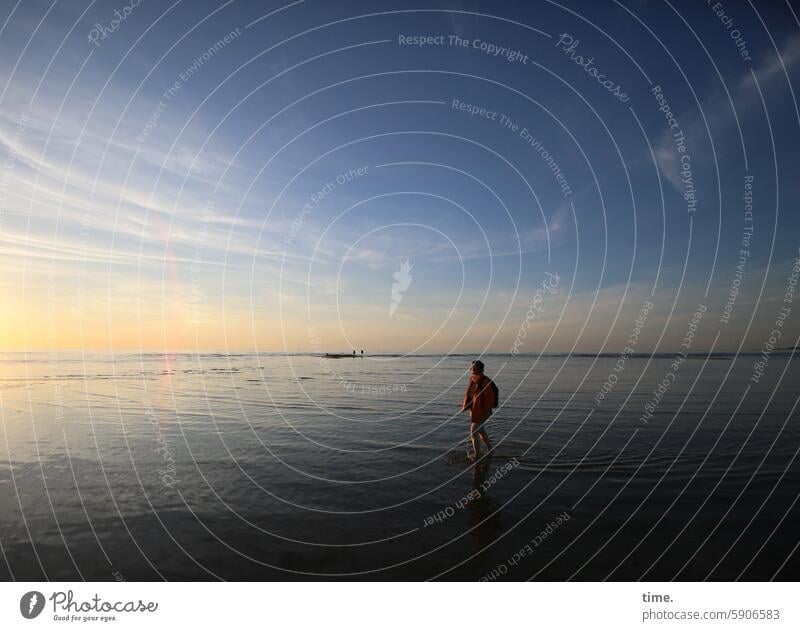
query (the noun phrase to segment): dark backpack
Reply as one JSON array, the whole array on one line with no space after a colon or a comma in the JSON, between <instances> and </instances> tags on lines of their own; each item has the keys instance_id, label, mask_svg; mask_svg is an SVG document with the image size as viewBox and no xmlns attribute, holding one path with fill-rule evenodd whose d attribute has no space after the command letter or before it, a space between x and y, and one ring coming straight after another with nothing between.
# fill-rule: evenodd
<instances>
[{"instance_id":1,"label":"dark backpack","mask_svg":"<svg viewBox=\"0 0 800 631\"><path fill-rule=\"evenodd\" d=\"M497 408L499 404L499 390L497 386L492 379L490 383L494 399L492 406L492 408Z\"/></svg>"}]
</instances>

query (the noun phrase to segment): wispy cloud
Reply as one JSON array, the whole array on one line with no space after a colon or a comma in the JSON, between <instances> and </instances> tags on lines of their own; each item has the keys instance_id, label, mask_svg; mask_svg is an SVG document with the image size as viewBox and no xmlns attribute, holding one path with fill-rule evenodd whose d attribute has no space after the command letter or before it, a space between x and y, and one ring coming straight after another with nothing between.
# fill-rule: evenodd
<instances>
[{"instance_id":1,"label":"wispy cloud","mask_svg":"<svg viewBox=\"0 0 800 631\"><path fill-rule=\"evenodd\" d=\"M755 79L763 92L767 93L773 90L786 89L785 78L782 72L792 73L800 60L800 36L792 35L784 44L779 55L766 53L753 71L743 71L738 78L729 82L730 96L720 87L700 102L702 113L695 108L681 113L677 116L689 147L695 159L711 156L703 115L716 143L724 142L730 138L738 138L738 131L735 135L727 134L735 125L738 117L740 125L744 124L747 118L757 113L761 106ZM658 166L665 179L679 192L683 192L684 184L681 178L679 158L671 132L664 131L655 145L654 152Z\"/></svg>"}]
</instances>

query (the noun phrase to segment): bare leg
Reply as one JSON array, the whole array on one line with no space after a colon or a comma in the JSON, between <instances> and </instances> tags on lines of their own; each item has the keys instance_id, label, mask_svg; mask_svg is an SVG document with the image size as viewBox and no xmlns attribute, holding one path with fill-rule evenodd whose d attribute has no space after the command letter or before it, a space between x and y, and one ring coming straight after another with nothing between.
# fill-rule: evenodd
<instances>
[{"instance_id":1,"label":"bare leg","mask_svg":"<svg viewBox=\"0 0 800 631\"><path fill-rule=\"evenodd\" d=\"M491 442L487 433L483 427L482 426L480 430L479 431L480 436L486 446L488 451L491 451L493 447L492 446Z\"/></svg>"},{"instance_id":2,"label":"bare leg","mask_svg":"<svg viewBox=\"0 0 800 631\"><path fill-rule=\"evenodd\" d=\"M479 435L478 424L471 424L470 435L473 451L473 456L476 460L479 455Z\"/></svg>"}]
</instances>

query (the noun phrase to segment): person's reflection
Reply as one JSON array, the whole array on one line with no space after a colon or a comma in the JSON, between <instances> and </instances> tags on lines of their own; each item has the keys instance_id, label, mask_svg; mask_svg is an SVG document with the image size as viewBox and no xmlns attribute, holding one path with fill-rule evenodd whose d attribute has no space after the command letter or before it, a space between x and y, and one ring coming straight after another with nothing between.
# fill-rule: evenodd
<instances>
[{"instance_id":1,"label":"person's reflection","mask_svg":"<svg viewBox=\"0 0 800 631\"><path fill-rule=\"evenodd\" d=\"M499 503L489 496L488 491L491 484L487 484L486 477L491 465L491 454L488 454L472 463L472 488L467 497L467 507L469 511L469 519L471 530L471 534L475 543L479 548L483 548L493 541L499 532L501 525L501 513L499 509Z\"/></svg>"}]
</instances>

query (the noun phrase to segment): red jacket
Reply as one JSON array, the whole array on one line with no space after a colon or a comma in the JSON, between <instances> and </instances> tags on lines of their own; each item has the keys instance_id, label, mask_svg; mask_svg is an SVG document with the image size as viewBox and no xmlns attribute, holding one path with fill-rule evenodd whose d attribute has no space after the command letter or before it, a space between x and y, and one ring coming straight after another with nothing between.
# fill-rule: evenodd
<instances>
[{"instance_id":1,"label":"red jacket","mask_svg":"<svg viewBox=\"0 0 800 631\"><path fill-rule=\"evenodd\" d=\"M473 374L467 387L462 406L462 411L470 410L471 423L477 423L485 421L492 414L492 409L495 404L495 397L492 385L492 380L487 376L480 374L479 375Z\"/></svg>"}]
</instances>

